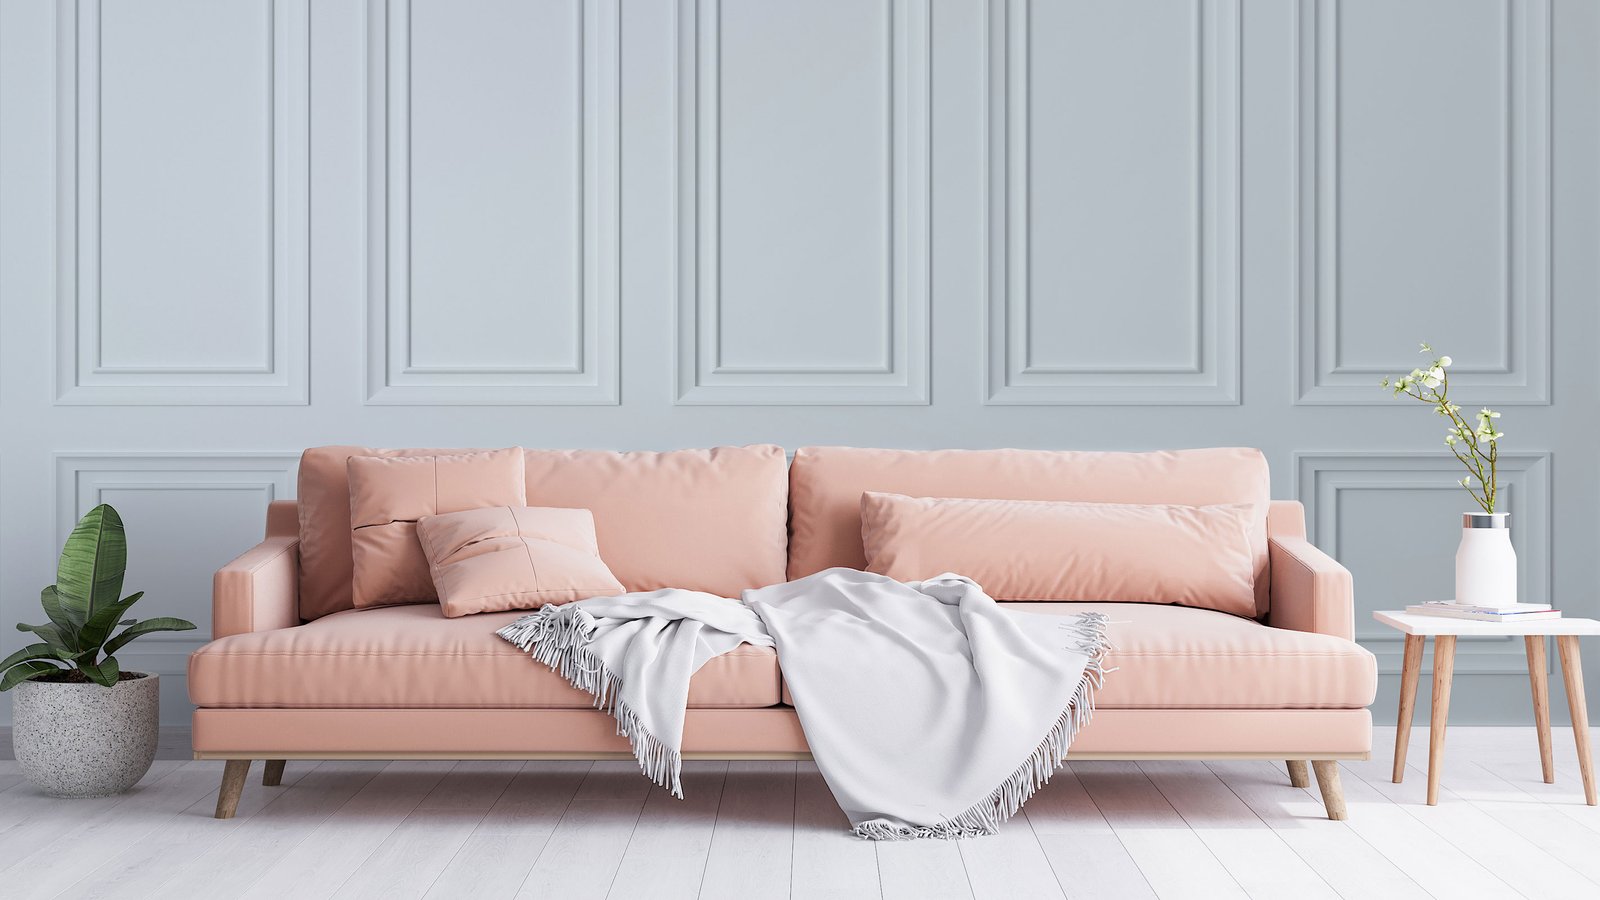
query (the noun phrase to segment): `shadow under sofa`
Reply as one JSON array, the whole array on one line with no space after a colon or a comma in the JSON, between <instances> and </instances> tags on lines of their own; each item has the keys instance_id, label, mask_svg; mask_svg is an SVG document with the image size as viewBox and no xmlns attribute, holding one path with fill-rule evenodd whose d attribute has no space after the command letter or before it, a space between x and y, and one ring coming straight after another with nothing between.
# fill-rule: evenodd
<instances>
[{"instance_id":1,"label":"shadow under sofa","mask_svg":"<svg viewBox=\"0 0 1600 900\"><path fill-rule=\"evenodd\" d=\"M1135 454L1040 451L904 451L802 447L790 466L778 447L659 452L529 451L528 504L593 509L603 555L630 591L677 585L727 595L838 565L861 568L858 499L864 489L919 495L1195 504L1261 499L1263 558L1257 574L1262 615L1252 619L1207 609L1148 603L1024 602L1033 612L1106 612L1112 648L1093 720L1075 739L1068 760L1286 759L1293 783L1308 787L1313 767L1330 817L1344 818L1337 760L1369 758L1376 668L1372 655L1354 643L1350 572L1306 541L1301 504L1265 499L1266 463L1256 451L1228 450ZM337 536L342 466L352 454L425 455L435 450L309 449L302 461L300 500L271 503L265 540L222 568L214 578L213 641L190 656L194 757L226 760L216 816L232 816L253 759L267 761L263 784L277 784L287 759L632 759L612 717L592 708L591 698L493 633L526 611L445 618L437 603L341 610L337 586L348 571ZM744 645L707 663L692 679L682 747L684 759L805 759L810 754L772 650Z\"/></svg>"}]
</instances>

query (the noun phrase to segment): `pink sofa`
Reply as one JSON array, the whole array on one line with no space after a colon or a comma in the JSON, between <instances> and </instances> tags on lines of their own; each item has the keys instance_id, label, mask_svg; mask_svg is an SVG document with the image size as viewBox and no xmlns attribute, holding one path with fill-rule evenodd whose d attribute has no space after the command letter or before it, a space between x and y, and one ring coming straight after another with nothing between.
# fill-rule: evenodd
<instances>
[{"instance_id":1,"label":"pink sofa","mask_svg":"<svg viewBox=\"0 0 1600 900\"><path fill-rule=\"evenodd\" d=\"M858 498L865 489L931 496L1191 504L1256 503L1258 618L1249 619L1205 609L1158 604L1029 602L1029 610L1108 612L1114 649L1093 722L1076 738L1072 759L1287 759L1292 781L1307 787L1313 765L1331 818L1344 816L1335 760L1368 758L1377 667L1371 654L1354 643L1350 572L1306 541L1300 503L1269 500L1266 460L1255 450L1220 449L1148 454L1023 451L914 451L802 448L788 465L780 447L760 446L652 453L529 450L526 457L528 505L590 508L606 562L629 590L681 587L728 594L837 566L863 566ZM194 757L227 760L216 815L231 816L252 759L267 760L265 784L276 784L286 759L379 758L631 759L610 718L591 708L589 698L493 634L518 612L444 618L437 603L350 609L349 485L344 466L350 455L419 455L438 451L329 447L307 450L301 463L299 500L271 504L266 539L215 574L213 640L190 657ZM745 646L709 662L693 679L683 745L685 758L804 759L808 749L772 650Z\"/></svg>"}]
</instances>

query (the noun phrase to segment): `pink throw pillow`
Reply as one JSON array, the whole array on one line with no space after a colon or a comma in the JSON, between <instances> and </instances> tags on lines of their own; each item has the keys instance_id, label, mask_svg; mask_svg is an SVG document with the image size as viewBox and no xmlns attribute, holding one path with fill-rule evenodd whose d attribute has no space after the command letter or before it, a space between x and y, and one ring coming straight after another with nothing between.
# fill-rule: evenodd
<instances>
[{"instance_id":1,"label":"pink throw pillow","mask_svg":"<svg viewBox=\"0 0 1600 900\"><path fill-rule=\"evenodd\" d=\"M950 571L973 579L997 600L1058 600L1166 603L1206 608L1249 617L1256 615L1251 537L1255 507L1251 504L1197 506L912 497L866 491L861 498L862 531L868 571L905 581L918 581Z\"/></svg>"},{"instance_id":2,"label":"pink throw pillow","mask_svg":"<svg viewBox=\"0 0 1600 900\"><path fill-rule=\"evenodd\" d=\"M353 604L356 608L435 601L437 597L428 564L416 534L417 521L427 516L493 506L519 506L526 502L523 449L509 449L445 455L401 457L351 456L347 463L350 485Z\"/></svg>"},{"instance_id":3,"label":"pink throw pillow","mask_svg":"<svg viewBox=\"0 0 1600 900\"><path fill-rule=\"evenodd\" d=\"M624 593L623 587L599 556L593 517L588 509L503 506L425 517L418 522L417 533L428 561L444 615L454 617L484 612L536 608L548 604L560 604L595 596L611 596Z\"/></svg>"}]
</instances>

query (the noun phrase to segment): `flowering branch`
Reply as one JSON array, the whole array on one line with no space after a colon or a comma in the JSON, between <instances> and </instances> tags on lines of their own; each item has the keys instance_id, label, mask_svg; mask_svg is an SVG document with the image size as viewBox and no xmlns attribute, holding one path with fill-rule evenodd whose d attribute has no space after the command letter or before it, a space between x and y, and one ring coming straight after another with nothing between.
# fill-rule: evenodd
<instances>
[{"instance_id":1,"label":"flowering branch","mask_svg":"<svg viewBox=\"0 0 1600 900\"><path fill-rule=\"evenodd\" d=\"M1450 401L1448 369L1453 362L1448 355L1434 358L1427 369L1415 369L1407 375L1383 379L1381 386L1392 389L1395 396L1404 395L1433 406L1436 413L1450 421L1444 440L1447 446L1470 474L1458 481L1486 513L1494 514L1497 496L1498 440L1505 436L1495 428L1494 420L1500 418L1500 413L1484 408L1475 415L1476 424L1469 425L1459 406ZM1420 353L1433 353L1433 347L1423 342Z\"/></svg>"}]
</instances>

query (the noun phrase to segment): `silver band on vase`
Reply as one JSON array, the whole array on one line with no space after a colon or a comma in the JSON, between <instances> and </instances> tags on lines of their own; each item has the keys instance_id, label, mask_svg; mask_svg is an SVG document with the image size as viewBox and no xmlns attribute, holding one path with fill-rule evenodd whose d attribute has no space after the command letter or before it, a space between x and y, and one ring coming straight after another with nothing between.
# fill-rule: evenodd
<instances>
[{"instance_id":1,"label":"silver band on vase","mask_svg":"<svg viewBox=\"0 0 1600 900\"><path fill-rule=\"evenodd\" d=\"M1509 515L1501 513L1497 514L1463 513L1463 527L1475 529L1504 529L1508 528Z\"/></svg>"}]
</instances>

